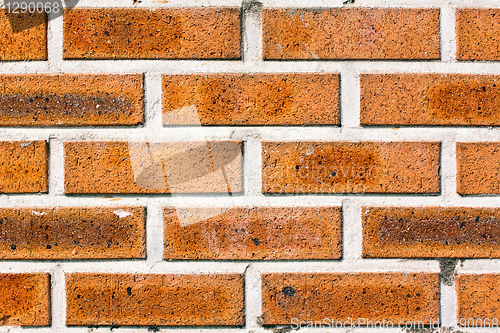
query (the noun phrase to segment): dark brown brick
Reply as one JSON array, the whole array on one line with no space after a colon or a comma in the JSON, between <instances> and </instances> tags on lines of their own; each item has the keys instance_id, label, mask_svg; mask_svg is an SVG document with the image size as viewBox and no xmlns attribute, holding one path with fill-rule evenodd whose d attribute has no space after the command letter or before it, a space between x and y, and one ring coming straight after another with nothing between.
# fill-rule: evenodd
<instances>
[{"instance_id":1,"label":"dark brown brick","mask_svg":"<svg viewBox=\"0 0 500 333\"><path fill-rule=\"evenodd\" d=\"M378 258L500 258L500 209L491 208L441 207L363 207L363 256Z\"/></svg>"},{"instance_id":2,"label":"dark brown brick","mask_svg":"<svg viewBox=\"0 0 500 333\"><path fill-rule=\"evenodd\" d=\"M116 75L70 74L46 75L32 74L30 75L0 75L0 84L2 88L0 95L0 126L89 126L112 125L136 125L144 122L143 80L141 75Z\"/></svg>"}]
</instances>

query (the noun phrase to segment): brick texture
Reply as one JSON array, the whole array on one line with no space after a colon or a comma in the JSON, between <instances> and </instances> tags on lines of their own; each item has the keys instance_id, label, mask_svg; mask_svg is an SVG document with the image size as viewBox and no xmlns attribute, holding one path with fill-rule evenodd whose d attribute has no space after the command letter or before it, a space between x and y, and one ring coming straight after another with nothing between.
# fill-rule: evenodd
<instances>
[{"instance_id":1,"label":"brick texture","mask_svg":"<svg viewBox=\"0 0 500 333\"><path fill-rule=\"evenodd\" d=\"M0 193L39 193L47 192L48 188L48 144L44 141L4 141L0 143Z\"/></svg>"},{"instance_id":2,"label":"brick texture","mask_svg":"<svg viewBox=\"0 0 500 333\"><path fill-rule=\"evenodd\" d=\"M462 8L457 11L456 29L457 33L457 59L462 60L477 60L496 61L500 60L500 9L482 9Z\"/></svg>"},{"instance_id":3,"label":"brick texture","mask_svg":"<svg viewBox=\"0 0 500 333\"><path fill-rule=\"evenodd\" d=\"M189 208L165 209L164 214L165 223L164 236L164 259L262 259L266 260L287 259L338 259L342 256L341 247L341 211L340 207L322 208L283 207L277 208L260 207L256 208L235 208L229 209ZM196 220L190 220L189 226L181 222L186 221L184 216L196 216Z\"/></svg>"},{"instance_id":4,"label":"brick texture","mask_svg":"<svg viewBox=\"0 0 500 333\"><path fill-rule=\"evenodd\" d=\"M500 143L492 142L483 142L479 143L457 143L457 193L464 195L500 194Z\"/></svg>"},{"instance_id":5,"label":"brick texture","mask_svg":"<svg viewBox=\"0 0 500 333\"><path fill-rule=\"evenodd\" d=\"M85 274L76 273L66 275L66 297L67 301L66 324L70 326L80 325L87 326L93 325L146 326L196 326L200 325L217 326L242 326L244 321L244 298L243 277L238 274L200 275L119 274Z\"/></svg>"},{"instance_id":6,"label":"brick texture","mask_svg":"<svg viewBox=\"0 0 500 333\"><path fill-rule=\"evenodd\" d=\"M440 59L439 14L439 9L379 9L359 8L347 9L343 8L327 9L280 9L270 8L263 11L263 50L265 59L289 60L294 59Z\"/></svg>"},{"instance_id":7,"label":"brick texture","mask_svg":"<svg viewBox=\"0 0 500 333\"><path fill-rule=\"evenodd\" d=\"M0 96L0 126L89 126L112 125L136 125L142 123L144 118L143 83L142 75L98 75L78 74L38 75L0 75L0 84L2 88Z\"/></svg>"},{"instance_id":8,"label":"brick texture","mask_svg":"<svg viewBox=\"0 0 500 333\"><path fill-rule=\"evenodd\" d=\"M488 208L469 208L461 207L457 208L435 207L363 207L363 257L382 258L500 258L500 209Z\"/></svg>"},{"instance_id":9,"label":"brick texture","mask_svg":"<svg viewBox=\"0 0 500 333\"><path fill-rule=\"evenodd\" d=\"M3 7L0 11L0 61L47 60L47 17L45 13L10 13Z\"/></svg>"},{"instance_id":10,"label":"brick texture","mask_svg":"<svg viewBox=\"0 0 500 333\"><path fill-rule=\"evenodd\" d=\"M496 126L500 125L500 116L497 111L500 107L500 76L489 75L427 74L363 74L361 78L361 125L457 125Z\"/></svg>"},{"instance_id":11,"label":"brick texture","mask_svg":"<svg viewBox=\"0 0 500 333\"><path fill-rule=\"evenodd\" d=\"M500 301L498 297L498 291L500 288L500 274L462 274L457 276L456 286L458 301L458 319L460 326L474 326L477 322L478 326L483 326L482 322L475 320L479 319L483 320L489 317L490 325L492 319L496 318L498 327L498 318L500 318ZM474 319L474 325L472 322L468 319ZM461 321L462 318L466 320Z\"/></svg>"},{"instance_id":12,"label":"brick texture","mask_svg":"<svg viewBox=\"0 0 500 333\"><path fill-rule=\"evenodd\" d=\"M215 7L213 8L145 9L121 8L90 8L66 9L64 13L64 51L63 55L65 59L238 59L241 55L241 17L239 8Z\"/></svg>"},{"instance_id":13,"label":"brick texture","mask_svg":"<svg viewBox=\"0 0 500 333\"><path fill-rule=\"evenodd\" d=\"M346 322L352 319L354 323L360 318L365 318L374 322L378 320L392 321L396 326L399 321L422 321L426 324L430 324L431 319L437 320L440 316L439 293L439 274L369 273L346 274L342 273L274 273L262 275L262 324L267 325L291 325L293 318L306 321L323 321L326 317L330 320Z\"/></svg>"},{"instance_id":14,"label":"brick texture","mask_svg":"<svg viewBox=\"0 0 500 333\"><path fill-rule=\"evenodd\" d=\"M163 75L163 125L340 125L340 97L339 92L340 78L338 74L215 74L211 75Z\"/></svg>"},{"instance_id":15,"label":"brick texture","mask_svg":"<svg viewBox=\"0 0 500 333\"><path fill-rule=\"evenodd\" d=\"M145 258L145 209L137 207L89 208L35 208L8 208L0 209L0 259L94 259L117 258Z\"/></svg>"},{"instance_id":16,"label":"brick texture","mask_svg":"<svg viewBox=\"0 0 500 333\"><path fill-rule=\"evenodd\" d=\"M13 326L47 326L51 324L50 307L50 276L46 273L40 273L8 274L2 273L0 276L0 301L2 305L0 308L0 325Z\"/></svg>"},{"instance_id":17,"label":"brick texture","mask_svg":"<svg viewBox=\"0 0 500 333\"><path fill-rule=\"evenodd\" d=\"M263 168L262 173L262 188L264 193L296 193L313 193L317 194L330 193L440 193L440 176L439 172L440 154L440 144L433 142L287 142L263 142L262 147Z\"/></svg>"},{"instance_id":18,"label":"brick texture","mask_svg":"<svg viewBox=\"0 0 500 333\"><path fill-rule=\"evenodd\" d=\"M157 143L135 142L88 142L78 141L65 143L65 192L69 194L134 193L239 193L242 189L241 142L177 142Z\"/></svg>"}]
</instances>

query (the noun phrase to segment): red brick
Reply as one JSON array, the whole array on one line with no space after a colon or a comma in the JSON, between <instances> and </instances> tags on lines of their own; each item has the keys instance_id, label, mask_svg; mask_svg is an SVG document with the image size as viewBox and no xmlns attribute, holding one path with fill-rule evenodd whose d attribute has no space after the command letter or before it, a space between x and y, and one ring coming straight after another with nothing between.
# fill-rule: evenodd
<instances>
[{"instance_id":1,"label":"red brick","mask_svg":"<svg viewBox=\"0 0 500 333\"><path fill-rule=\"evenodd\" d=\"M238 274L201 275L157 274L93 274L77 273L66 275L66 297L67 301L66 322L68 326L112 325L129 326L242 326L244 322L244 295L243 276Z\"/></svg>"},{"instance_id":2,"label":"red brick","mask_svg":"<svg viewBox=\"0 0 500 333\"><path fill-rule=\"evenodd\" d=\"M280 9L270 8L263 11L263 50L265 59L289 60L294 59L440 59L439 9L427 9L391 8L381 9L367 8L301 9Z\"/></svg>"},{"instance_id":3,"label":"red brick","mask_svg":"<svg viewBox=\"0 0 500 333\"><path fill-rule=\"evenodd\" d=\"M497 111L500 107L500 76L490 75L429 74L363 74L361 78L361 125L457 125L496 126L500 125L500 116Z\"/></svg>"},{"instance_id":4,"label":"red brick","mask_svg":"<svg viewBox=\"0 0 500 333\"><path fill-rule=\"evenodd\" d=\"M166 193L237 193L242 191L242 165L241 142L162 142L158 143L109 141L99 142L91 141L64 142L65 156L65 192L71 194Z\"/></svg>"},{"instance_id":5,"label":"red brick","mask_svg":"<svg viewBox=\"0 0 500 333\"><path fill-rule=\"evenodd\" d=\"M0 276L0 301L2 305L0 308L0 325L13 326L49 326L51 322L50 307L50 274L42 273L7 274L3 273Z\"/></svg>"},{"instance_id":6,"label":"red brick","mask_svg":"<svg viewBox=\"0 0 500 333\"><path fill-rule=\"evenodd\" d=\"M64 13L64 50L63 55L65 59L239 59L241 55L241 17L239 8L219 7L203 8L156 8L146 9L124 8L90 8L66 9Z\"/></svg>"},{"instance_id":7,"label":"red brick","mask_svg":"<svg viewBox=\"0 0 500 333\"><path fill-rule=\"evenodd\" d=\"M257 208L234 208L230 209L204 208L185 208L165 209L164 214L165 225L164 234L164 259L243 259L250 260L254 259L275 260L298 259L338 259L342 257L341 242L341 207L320 207L314 208L296 207L292 208L282 207L277 208L265 207Z\"/></svg>"},{"instance_id":8,"label":"red brick","mask_svg":"<svg viewBox=\"0 0 500 333\"><path fill-rule=\"evenodd\" d=\"M350 322L351 318L356 324L359 318L367 319L373 322L385 320L385 322L391 321L395 327L402 321L418 321L428 325L432 320L437 321L440 315L439 292L439 274L412 273L274 273L262 275L262 324L267 325L292 325L294 317L297 325L299 321L322 321L326 318L335 321Z\"/></svg>"},{"instance_id":9,"label":"red brick","mask_svg":"<svg viewBox=\"0 0 500 333\"><path fill-rule=\"evenodd\" d=\"M48 190L48 144L44 141L28 141L24 142L18 141L2 141L0 145L0 193L46 193Z\"/></svg>"},{"instance_id":10,"label":"red brick","mask_svg":"<svg viewBox=\"0 0 500 333\"><path fill-rule=\"evenodd\" d=\"M263 168L262 173L263 193L313 193L317 194L326 193L440 193L440 144L436 142L263 142L262 147Z\"/></svg>"},{"instance_id":11,"label":"red brick","mask_svg":"<svg viewBox=\"0 0 500 333\"><path fill-rule=\"evenodd\" d=\"M500 258L500 209L490 208L475 208L459 207L455 208L437 207L363 207L363 257L386 258Z\"/></svg>"},{"instance_id":12,"label":"red brick","mask_svg":"<svg viewBox=\"0 0 500 333\"><path fill-rule=\"evenodd\" d=\"M457 143L457 193L464 195L493 194L500 194L500 143L494 142L481 142L477 143Z\"/></svg>"},{"instance_id":13,"label":"red brick","mask_svg":"<svg viewBox=\"0 0 500 333\"><path fill-rule=\"evenodd\" d=\"M2 88L0 96L0 126L88 126L111 125L135 125L143 123L144 119L143 82L142 75L101 75L75 74L43 75L34 74L30 75L0 75L0 84Z\"/></svg>"},{"instance_id":14,"label":"red brick","mask_svg":"<svg viewBox=\"0 0 500 333\"><path fill-rule=\"evenodd\" d=\"M460 326L470 326L472 327L489 326L484 324L484 320L488 318L491 326L491 321L496 318L496 327L498 327L498 318L500 318L500 301L498 295L498 291L500 288L500 274L462 274L457 276L456 282L456 286L458 301L458 321Z\"/></svg>"},{"instance_id":15,"label":"red brick","mask_svg":"<svg viewBox=\"0 0 500 333\"><path fill-rule=\"evenodd\" d=\"M0 259L93 259L126 258L145 258L145 209L138 207L120 207L106 208L102 207L80 208L8 208L0 209Z\"/></svg>"},{"instance_id":16,"label":"red brick","mask_svg":"<svg viewBox=\"0 0 500 333\"><path fill-rule=\"evenodd\" d=\"M481 9L463 8L457 10L456 24L457 38L457 59L462 60L492 60L490 61L500 60L500 9Z\"/></svg>"},{"instance_id":17,"label":"red brick","mask_svg":"<svg viewBox=\"0 0 500 333\"><path fill-rule=\"evenodd\" d=\"M336 125L340 125L339 74L203 74L201 75L163 75L163 125Z\"/></svg>"},{"instance_id":18,"label":"red brick","mask_svg":"<svg viewBox=\"0 0 500 333\"><path fill-rule=\"evenodd\" d=\"M7 9L0 9L0 61L16 61L39 60L47 60L47 17L45 13L9 13Z\"/></svg>"}]
</instances>

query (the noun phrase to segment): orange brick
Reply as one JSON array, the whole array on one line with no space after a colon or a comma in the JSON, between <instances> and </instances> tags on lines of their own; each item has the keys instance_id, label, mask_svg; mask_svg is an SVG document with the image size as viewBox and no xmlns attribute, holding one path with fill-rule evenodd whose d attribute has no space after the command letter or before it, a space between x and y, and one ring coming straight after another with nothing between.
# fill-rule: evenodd
<instances>
[{"instance_id":1,"label":"orange brick","mask_svg":"<svg viewBox=\"0 0 500 333\"><path fill-rule=\"evenodd\" d=\"M0 301L2 305L0 308L0 325L13 326L49 326L51 322L50 307L50 275L45 273L23 274L2 274L0 276Z\"/></svg>"},{"instance_id":2,"label":"orange brick","mask_svg":"<svg viewBox=\"0 0 500 333\"><path fill-rule=\"evenodd\" d=\"M457 125L496 126L500 125L500 116L497 111L500 107L500 76L488 75L428 74L367 74L361 76L361 125Z\"/></svg>"},{"instance_id":3,"label":"orange brick","mask_svg":"<svg viewBox=\"0 0 500 333\"><path fill-rule=\"evenodd\" d=\"M498 291L500 288L500 274L469 274L457 275L456 286L458 301L458 321L460 326L469 326L474 327L487 326L491 327L491 322L495 317L496 321L496 327L498 327L498 321L500 317L500 301L498 295ZM485 318L489 319L489 325L485 324Z\"/></svg>"},{"instance_id":4,"label":"orange brick","mask_svg":"<svg viewBox=\"0 0 500 333\"><path fill-rule=\"evenodd\" d=\"M436 142L263 142L262 149L263 171L262 169L263 193L312 193L316 194L329 193L440 193L440 144Z\"/></svg>"},{"instance_id":5,"label":"orange brick","mask_svg":"<svg viewBox=\"0 0 500 333\"><path fill-rule=\"evenodd\" d=\"M500 194L500 143L494 142L481 142L477 143L457 143L457 193L464 195L491 194Z\"/></svg>"},{"instance_id":6,"label":"orange brick","mask_svg":"<svg viewBox=\"0 0 500 333\"><path fill-rule=\"evenodd\" d=\"M120 207L106 208L102 207L82 208L10 208L0 209L0 259L89 259L122 258L145 258L145 209L138 207Z\"/></svg>"},{"instance_id":7,"label":"orange brick","mask_svg":"<svg viewBox=\"0 0 500 333\"><path fill-rule=\"evenodd\" d=\"M48 191L48 144L44 141L28 141L24 142L18 141L2 141L0 145L0 193L36 193Z\"/></svg>"},{"instance_id":8,"label":"orange brick","mask_svg":"<svg viewBox=\"0 0 500 333\"><path fill-rule=\"evenodd\" d=\"M358 319L366 319L372 322L381 321L391 321L395 327L402 321L420 321L427 325L434 321L439 320L440 313L439 294L439 274L411 273L275 273L262 275L262 324L267 325L297 325L301 321L322 321L326 318L334 326L336 321L351 322L358 326L365 326L359 324Z\"/></svg>"},{"instance_id":9,"label":"orange brick","mask_svg":"<svg viewBox=\"0 0 500 333\"><path fill-rule=\"evenodd\" d=\"M263 50L265 59L289 60L294 59L434 59L440 59L439 9L411 9L407 8L381 9L360 8L308 9L280 9L270 8L263 11Z\"/></svg>"},{"instance_id":10,"label":"orange brick","mask_svg":"<svg viewBox=\"0 0 500 333\"><path fill-rule=\"evenodd\" d=\"M158 143L136 142L88 142L80 141L78 142L65 142L65 192L70 194L133 193L237 193L242 191L242 165L241 142L162 142Z\"/></svg>"},{"instance_id":11,"label":"orange brick","mask_svg":"<svg viewBox=\"0 0 500 333\"><path fill-rule=\"evenodd\" d=\"M15 61L38 60L47 60L47 17L45 13L8 13L8 9L0 9L0 61Z\"/></svg>"},{"instance_id":12,"label":"orange brick","mask_svg":"<svg viewBox=\"0 0 500 333\"><path fill-rule=\"evenodd\" d=\"M0 84L2 88L0 96L0 126L88 126L111 125L135 125L143 123L144 118L143 85L142 75L96 75L80 74L40 75L35 74L31 75L0 75Z\"/></svg>"},{"instance_id":13,"label":"orange brick","mask_svg":"<svg viewBox=\"0 0 500 333\"><path fill-rule=\"evenodd\" d=\"M281 207L277 208L265 207L256 208L234 208L230 209L188 208L165 209L164 214L165 223L164 236L164 259L244 259L248 260L257 259L274 260L283 259L338 259L342 257L341 242L341 207L315 208L296 207L292 208ZM186 220L187 215L190 219Z\"/></svg>"},{"instance_id":14,"label":"orange brick","mask_svg":"<svg viewBox=\"0 0 500 333\"><path fill-rule=\"evenodd\" d=\"M157 326L242 326L244 322L244 295L243 276L238 274L189 275L169 274L164 275L154 274L77 274L66 274L66 297L67 301L66 322L68 326L84 325Z\"/></svg>"},{"instance_id":15,"label":"orange brick","mask_svg":"<svg viewBox=\"0 0 500 333\"><path fill-rule=\"evenodd\" d=\"M340 125L339 74L208 74L206 75L163 75L163 125L336 125Z\"/></svg>"},{"instance_id":16,"label":"orange brick","mask_svg":"<svg viewBox=\"0 0 500 333\"><path fill-rule=\"evenodd\" d=\"M457 43L457 59L462 60L500 60L500 9L480 9L464 8L458 10L456 19Z\"/></svg>"},{"instance_id":17,"label":"orange brick","mask_svg":"<svg viewBox=\"0 0 500 333\"><path fill-rule=\"evenodd\" d=\"M146 9L124 8L90 8L68 9L64 10L64 51L63 55L65 59L239 59L241 55L241 17L239 8L217 7L208 8L156 8Z\"/></svg>"},{"instance_id":18,"label":"orange brick","mask_svg":"<svg viewBox=\"0 0 500 333\"><path fill-rule=\"evenodd\" d=\"M500 224L494 221L500 221L500 209L488 208L472 208L460 207L456 208L436 207L363 207L363 257L386 258L500 258Z\"/></svg>"}]
</instances>

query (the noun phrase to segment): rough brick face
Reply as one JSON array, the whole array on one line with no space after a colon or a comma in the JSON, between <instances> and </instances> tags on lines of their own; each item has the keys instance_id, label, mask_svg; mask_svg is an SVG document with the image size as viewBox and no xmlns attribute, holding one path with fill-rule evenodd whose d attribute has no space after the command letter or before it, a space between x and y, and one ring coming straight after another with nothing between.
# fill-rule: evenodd
<instances>
[{"instance_id":1,"label":"rough brick face","mask_svg":"<svg viewBox=\"0 0 500 333\"><path fill-rule=\"evenodd\" d=\"M457 11L457 19L456 23L457 29L457 59L462 60L483 60L496 61L500 60L500 9L482 9L462 8Z\"/></svg>"},{"instance_id":2,"label":"rough brick face","mask_svg":"<svg viewBox=\"0 0 500 333\"><path fill-rule=\"evenodd\" d=\"M500 116L497 111L500 107L500 76L488 75L427 74L363 74L361 78L361 125L463 125L496 126L500 125Z\"/></svg>"},{"instance_id":3,"label":"rough brick face","mask_svg":"<svg viewBox=\"0 0 500 333\"><path fill-rule=\"evenodd\" d=\"M0 61L47 60L47 17L45 13L8 13L7 9L1 8L0 13Z\"/></svg>"},{"instance_id":4,"label":"rough brick face","mask_svg":"<svg viewBox=\"0 0 500 333\"><path fill-rule=\"evenodd\" d=\"M500 210L492 208L475 208L417 207L363 207L363 256L375 258L500 258Z\"/></svg>"},{"instance_id":5,"label":"rough brick face","mask_svg":"<svg viewBox=\"0 0 500 333\"><path fill-rule=\"evenodd\" d=\"M240 58L241 48L241 21L239 8L229 8L212 8L150 9L116 8L98 8L94 9L86 8L64 10L64 59L236 59Z\"/></svg>"},{"instance_id":6,"label":"rough brick face","mask_svg":"<svg viewBox=\"0 0 500 333\"><path fill-rule=\"evenodd\" d=\"M91 208L10 208L0 209L0 259L85 259L126 258L145 258L145 212L144 208L135 207Z\"/></svg>"},{"instance_id":7,"label":"rough brick face","mask_svg":"<svg viewBox=\"0 0 500 333\"><path fill-rule=\"evenodd\" d=\"M4 141L0 143L0 193L32 193L47 192L48 188L48 144L44 141L16 141L8 142Z\"/></svg>"},{"instance_id":8,"label":"rough brick face","mask_svg":"<svg viewBox=\"0 0 500 333\"><path fill-rule=\"evenodd\" d=\"M242 189L241 143L236 142L176 142L157 143L135 142L79 142L65 142L65 192L70 194L101 193L239 193Z\"/></svg>"},{"instance_id":9,"label":"rough brick face","mask_svg":"<svg viewBox=\"0 0 500 333\"><path fill-rule=\"evenodd\" d=\"M380 9L358 8L347 9L343 8L327 9L278 9L270 8L263 11L263 50L265 59L278 59L282 60L303 59L440 59L439 14L439 9Z\"/></svg>"},{"instance_id":10,"label":"rough brick face","mask_svg":"<svg viewBox=\"0 0 500 333\"><path fill-rule=\"evenodd\" d=\"M164 236L164 259L263 259L267 260L286 259L339 259L341 255L341 211L339 207L323 208L304 208L300 207L288 208L283 207L277 208L260 207L256 208L234 208L230 209L190 208L165 209L164 214L165 223ZM199 218L182 225L186 215Z\"/></svg>"},{"instance_id":11,"label":"rough brick face","mask_svg":"<svg viewBox=\"0 0 500 333\"><path fill-rule=\"evenodd\" d=\"M337 321L356 321L360 318L365 318L374 322L378 320L392 321L396 326L399 321L422 321L426 324L430 324L431 319L437 320L440 316L439 293L439 275L426 273L406 273L359 273L355 274L333 273L297 273L274 273L262 275L262 321L264 325L291 325L293 318L305 321L321 321L326 318Z\"/></svg>"},{"instance_id":12,"label":"rough brick face","mask_svg":"<svg viewBox=\"0 0 500 333\"><path fill-rule=\"evenodd\" d=\"M0 126L85 126L116 125L136 125L142 123L144 118L143 83L142 75L94 75L84 74L38 75L0 75L0 84L2 88L0 96Z\"/></svg>"},{"instance_id":13,"label":"rough brick face","mask_svg":"<svg viewBox=\"0 0 500 333\"><path fill-rule=\"evenodd\" d=\"M338 125L340 121L339 80L339 74L220 74L204 75L163 75L163 125Z\"/></svg>"},{"instance_id":14,"label":"rough brick face","mask_svg":"<svg viewBox=\"0 0 500 333\"><path fill-rule=\"evenodd\" d=\"M23 274L2 274L0 276L0 301L2 305L0 308L0 325L13 326L47 326L51 324L50 309L50 275L45 273Z\"/></svg>"},{"instance_id":15,"label":"rough brick face","mask_svg":"<svg viewBox=\"0 0 500 333\"><path fill-rule=\"evenodd\" d=\"M284 142L263 142L262 147L263 168L262 172L263 192L276 194L285 193L314 193L318 194L327 193L439 193L440 189L439 163L440 145L434 142Z\"/></svg>"},{"instance_id":16,"label":"rough brick face","mask_svg":"<svg viewBox=\"0 0 500 333\"><path fill-rule=\"evenodd\" d=\"M464 195L495 194L500 194L500 143L492 142L486 142L482 143L457 143L457 193Z\"/></svg>"},{"instance_id":17,"label":"rough brick face","mask_svg":"<svg viewBox=\"0 0 500 333\"><path fill-rule=\"evenodd\" d=\"M492 318L496 318L498 327L498 318L500 318L500 301L498 295L498 291L500 288L500 274L474 274L468 275L464 274L457 276L456 286L458 301L458 319L460 326L473 326L470 321L466 325L467 319L474 319L474 323L479 323L478 318L482 319L489 318L491 323ZM459 321L462 317L466 321Z\"/></svg>"},{"instance_id":18,"label":"rough brick face","mask_svg":"<svg viewBox=\"0 0 500 333\"><path fill-rule=\"evenodd\" d=\"M98 325L143 326L196 326L200 325L215 326L242 326L244 321L244 299L243 276L238 274L198 275L121 274L76 274L66 274L66 297L67 301L66 324L70 326L81 325L85 326Z\"/></svg>"}]
</instances>

